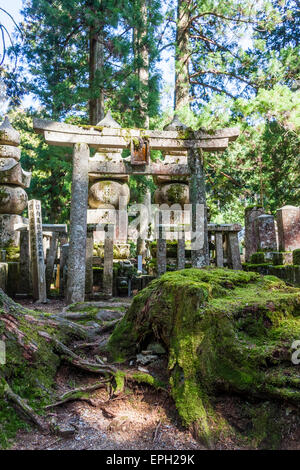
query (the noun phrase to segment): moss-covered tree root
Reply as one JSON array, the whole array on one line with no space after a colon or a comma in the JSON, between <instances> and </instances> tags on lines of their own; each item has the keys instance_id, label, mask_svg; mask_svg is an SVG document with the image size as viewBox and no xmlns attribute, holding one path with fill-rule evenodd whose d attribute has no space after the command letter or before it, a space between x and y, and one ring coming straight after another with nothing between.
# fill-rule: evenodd
<instances>
[{"instance_id":1,"label":"moss-covered tree root","mask_svg":"<svg viewBox=\"0 0 300 470\"><path fill-rule=\"evenodd\" d=\"M43 410L55 398L55 375L59 365L62 360L81 370L103 376L107 379L114 380L117 370L113 365L95 360L88 360L76 354L71 348L74 340L79 341L99 343L98 330L102 332L103 326L98 328L80 325L58 315L51 315L26 309L12 300L0 288L0 339L5 344L6 352L6 362L0 366L0 446L6 446L16 430L23 426L24 418L46 432L52 430L43 414ZM74 391L67 397L62 400L71 399L81 394ZM99 386L94 384L91 389ZM16 414L11 410L16 409Z\"/></svg>"}]
</instances>

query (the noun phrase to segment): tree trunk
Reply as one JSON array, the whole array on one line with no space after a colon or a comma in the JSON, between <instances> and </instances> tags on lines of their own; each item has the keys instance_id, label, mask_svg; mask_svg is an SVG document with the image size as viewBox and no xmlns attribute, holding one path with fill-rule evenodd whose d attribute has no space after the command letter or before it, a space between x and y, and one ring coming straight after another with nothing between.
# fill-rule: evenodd
<instances>
[{"instance_id":1,"label":"tree trunk","mask_svg":"<svg viewBox=\"0 0 300 470\"><path fill-rule=\"evenodd\" d=\"M137 4L140 10L139 21L133 32L133 42L135 61L136 71L138 86L137 91L138 113L136 125L145 128L149 128L148 102L149 96L149 53L147 41L148 8L147 4L147 0L142 0Z\"/></svg>"},{"instance_id":2,"label":"tree trunk","mask_svg":"<svg viewBox=\"0 0 300 470\"><path fill-rule=\"evenodd\" d=\"M178 6L176 40L175 65L175 112L180 109L189 105L189 93L190 89L189 80L189 69L188 71L190 49L189 48L189 33L190 13L189 8L185 0L178 0Z\"/></svg>"},{"instance_id":3,"label":"tree trunk","mask_svg":"<svg viewBox=\"0 0 300 470\"><path fill-rule=\"evenodd\" d=\"M89 101L89 119L91 125L95 125L104 118L104 96L103 87L98 85L99 77L103 74L104 62L104 53L103 38L101 34L93 28L91 28L90 33L90 46L89 69L90 100Z\"/></svg>"}]
</instances>

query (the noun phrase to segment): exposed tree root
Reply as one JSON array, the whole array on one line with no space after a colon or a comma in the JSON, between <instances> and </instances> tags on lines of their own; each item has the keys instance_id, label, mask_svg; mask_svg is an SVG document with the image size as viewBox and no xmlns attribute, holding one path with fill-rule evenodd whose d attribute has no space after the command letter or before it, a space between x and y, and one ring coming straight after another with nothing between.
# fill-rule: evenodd
<instances>
[{"instance_id":1,"label":"exposed tree root","mask_svg":"<svg viewBox=\"0 0 300 470\"><path fill-rule=\"evenodd\" d=\"M62 355L62 357L74 366L83 370L95 373L104 374L110 373L112 375L117 372L117 368L111 365L107 364L101 364L100 368L99 364L84 360L61 342L54 337L43 331L39 331L39 335L48 340L54 343L54 347L57 352Z\"/></svg>"},{"instance_id":2,"label":"exposed tree root","mask_svg":"<svg viewBox=\"0 0 300 470\"><path fill-rule=\"evenodd\" d=\"M98 382L97 383L87 386L83 387L79 387L72 390L63 394L60 396L58 401L52 404L45 406L45 409L47 409L55 407L63 404L70 401L79 400L87 400L87 398L82 396L82 394L83 394L97 390L97 389L106 387L108 380L104 381Z\"/></svg>"},{"instance_id":3,"label":"exposed tree root","mask_svg":"<svg viewBox=\"0 0 300 470\"><path fill-rule=\"evenodd\" d=\"M3 386L4 396L13 403L13 405L17 410L22 412L26 417L28 419L36 425L41 431L45 432L49 432L49 425L38 415L35 412L26 402L25 400L15 393L13 391L7 382L3 378L2 380Z\"/></svg>"}]
</instances>

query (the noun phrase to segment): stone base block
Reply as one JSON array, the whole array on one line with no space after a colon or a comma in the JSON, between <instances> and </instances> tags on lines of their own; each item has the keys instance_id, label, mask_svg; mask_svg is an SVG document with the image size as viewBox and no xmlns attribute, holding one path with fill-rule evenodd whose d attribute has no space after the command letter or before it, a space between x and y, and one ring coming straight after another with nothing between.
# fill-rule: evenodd
<instances>
[{"instance_id":1,"label":"stone base block","mask_svg":"<svg viewBox=\"0 0 300 470\"><path fill-rule=\"evenodd\" d=\"M267 261L271 261L273 265L277 266L280 265L292 265L293 263L293 256L292 252L271 252L265 254L266 258Z\"/></svg>"},{"instance_id":2,"label":"stone base block","mask_svg":"<svg viewBox=\"0 0 300 470\"><path fill-rule=\"evenodd\" d=\"M103 209L88 209L87 212L87 224L100 224L105 223L116 224L117 212L113 209L105 208L101 208Z\"/></svg>"},{"instance_id":3,"label":"stone base block","mask_svg":"<svg viewBox=\"0 0 300 470\"><path fill-rule=\"evenodd\" d=\"M14 227L16 224L20 224L24 223L25 219L20 215L8 214L0 214L0 247L5 247L11 244L18 246L20 237L20 232L16 231Z\"/></svg>"},{"instance_id":4,"label":"stone base block","mask_svg":"<svg viewBox=\"0 0 300 470\"><path fill-rule=\"evenodd\" d=\"M28 197L26 192L22 187L13 185L8 185L0 184L0 214L20 214L26 209L28 201Z\"/></svg>"}]
</instances>

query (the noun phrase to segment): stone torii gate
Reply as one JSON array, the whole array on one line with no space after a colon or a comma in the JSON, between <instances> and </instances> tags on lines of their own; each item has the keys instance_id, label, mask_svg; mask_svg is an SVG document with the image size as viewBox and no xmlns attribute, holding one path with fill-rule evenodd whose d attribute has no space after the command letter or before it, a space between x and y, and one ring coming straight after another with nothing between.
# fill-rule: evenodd
<instances>
[{"instance_id":1,"label":"stone torii gate","mask_svg":"<svg viewBox=\"0 0 300 470\"><path fill-rule=\"evenodd\" d=\"M223 151L227 148L230 141L234 141L239 136L239 130L235 128L222 129L207 133L202 131L192 131L182 124L176 116L170 124L163 131L139 129L122 129L109 113L97 126L78 126L39 119L34 119L34 126L35 131L44 135L45 140L48 144L73 147L73 162L70 228L70 239L68 263L68 275L67 298L68 303L84 301L85 291L87 225L88 191L89 174L95 173L112 177L122 175L138 175L170 176L178 178L185 176L189 178L190 203L192 208L191 225L192 232L196 233L197 221L197 213L196 208L198 204L204 205L204 221L202 225L204 232L204 242L203 247L192 251L192 266L199 268L209 264L209 256L207 232L207 219L204 170L203 165L203 152ZM131 157L118 161L102 161L90 157L90 148L100 149L131 149ZM187 163L167 163L163 161L155 162L150 161L150 150L160 150L164 152L187 152Z\"/></svg>"}]
</instances>

